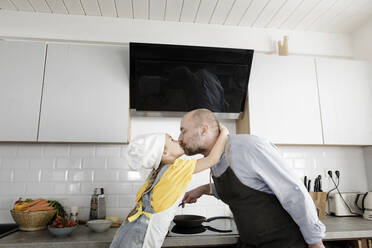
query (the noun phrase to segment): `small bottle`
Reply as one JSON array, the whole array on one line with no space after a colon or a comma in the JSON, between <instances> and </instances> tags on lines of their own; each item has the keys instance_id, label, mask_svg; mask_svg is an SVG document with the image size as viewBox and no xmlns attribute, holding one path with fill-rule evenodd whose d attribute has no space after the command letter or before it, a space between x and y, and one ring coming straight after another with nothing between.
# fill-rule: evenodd
<instances>
[{"instance_id":1,"label":"small bottle","mask_svg":"<svg viewBox=\"0 0 372 248\"><path fill-rule=\"evenodd\" d=\"M104 190L103 188L99 188L99 192L97 202L98 202L97 213L97 219L105 219L106 215L106 208L105 199Z\"/></svg>"},{"instance_id":2,"label":"small bottle","mask_svg":"<svg viewBox=\"0 0 372 248\"><path fill-rule=\"evenodd\" d=\"M94 193L92 196L91 201L90 216L90 220L99 219L105 219L106 215L106 209L105 200L104 189L102 188L96 188L94 189Z\"/></svg>"},{"instance_id":3,"label":"small bottle","mask_svg":"<svg viewBox=\"0 0 372 248\"><path fill-rule=\"evenodd\" d=\"M95 188L94 191L93 195L91 196L90 211L89 219L92 220L97 219L97 214L98 200L98 196L97 194L98 188Z\"/></svg>"},{"instance_id":4,"label":"small bottle","mask_svg":"<svg viewBox=\"0 0 372 248\"><path fill-rule=\"evenodd\" d=\"M73 206L72 208L71 206L70 215L70 220L76 222L74 223L78 223L78 208L77 206Z\"/></svg>"}]
</instances>

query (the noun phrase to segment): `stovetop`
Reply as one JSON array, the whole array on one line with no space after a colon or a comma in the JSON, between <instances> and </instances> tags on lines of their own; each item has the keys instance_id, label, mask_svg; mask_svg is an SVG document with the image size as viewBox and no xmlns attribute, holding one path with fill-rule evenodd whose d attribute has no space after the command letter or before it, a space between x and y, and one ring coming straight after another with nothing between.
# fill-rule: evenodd
<instances>
[{"instance_id":1,"label":"stovetop","mask_svg":"<svg viewBox=\"0 0 372 248\"><path fill-rule=\"evenodd\" d=\"M12 223L10 224L0 224L0 238L4 237L14 232L18 231L18 225L16 224L12 224Z\"/></svg>"},{"instance_id":2,"label":"stovetop","mask_svg":"<svg viewBox=\"0 0 372 248\"><path fill-rule=\"evenodd\" d=\"M201 227L193 228L178 228L172 220L167 236L170 237L185 236L196 235L201 236L214 235L212 236L219 235L237 235L239 234L235 223L234 220L226 219L219 219L209 222L204 222ZM233 230L230 232L218 232L213 230L213 229L222 230Z\"/></svg>"}]
</instances>

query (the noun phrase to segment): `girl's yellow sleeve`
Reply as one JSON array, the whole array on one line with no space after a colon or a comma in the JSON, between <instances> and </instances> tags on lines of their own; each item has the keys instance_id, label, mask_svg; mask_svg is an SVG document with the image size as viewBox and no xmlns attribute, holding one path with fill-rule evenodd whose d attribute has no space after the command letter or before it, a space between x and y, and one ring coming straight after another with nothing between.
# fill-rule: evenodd
<instances>
[{"instance_id":1,"label":"girl's yellow sleeve","mask_svg":"<svg viewBox=\"0 0 372 248\"><path fill-rule=\"evenodd\" d=\"M176 201L185 190L188 184L192 177L193 172L194 172L197 159L187 160L177 159L164 173L158 183L154 186L152 194L151 206L155 212L160 212L167 209L175 203Z\"/></svg>"}]
</instances>

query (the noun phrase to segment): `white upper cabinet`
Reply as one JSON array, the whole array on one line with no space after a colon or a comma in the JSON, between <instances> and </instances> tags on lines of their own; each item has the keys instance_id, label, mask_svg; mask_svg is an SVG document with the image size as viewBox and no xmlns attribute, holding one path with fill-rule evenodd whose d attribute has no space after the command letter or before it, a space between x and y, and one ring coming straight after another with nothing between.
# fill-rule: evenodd
<instances>
[{"instance_id":1,"label":"white upper cabinet","mask_svg":"<svg viewBox=\"0 0 372 248\"><path fill-rule=\"evenodd\" d=\"M324 144L330 144L357 145L372 145L372 63L363 61L332 59L317 59L317 68L320 97L320 101L324 134Z\"/></svg>"},{"instance_id":2,"label":"white upper cabinet","mask_svg":"<svg viewBox=\"0 0 372 248\"><path fill-rule=\"evenodd\" d=\"M48 44L47 54L40 123L39 141L56 142L128 142L129 102L129 48L120 46L85 45Z\"/></svg>"},{"instance_id":3,"label":"white upper cabinet","mask_svg":"<svg viewBox=\"0 0 372 248\"><path fill-rule=\"evenodd\" d=\"M40 105L42 88L45 55L45 44L40 42L1 41L0 42L0 133L0 141L36 141L37 137Z\"/></svg>"},{"instance_id":4,"label":"white upper cabinet","mask_svg":"<svg viewBox=\"0 0 372 248\"><path fill-rule=\"evenodd\" d=\"M254 54L253 61L249 83L249 114L250 134L268 138L274 143L281 144L323 144L316 75L315 70L315 62L313 58L295 56L287 57L259 54Z\"/></svg>"}]
</instances>

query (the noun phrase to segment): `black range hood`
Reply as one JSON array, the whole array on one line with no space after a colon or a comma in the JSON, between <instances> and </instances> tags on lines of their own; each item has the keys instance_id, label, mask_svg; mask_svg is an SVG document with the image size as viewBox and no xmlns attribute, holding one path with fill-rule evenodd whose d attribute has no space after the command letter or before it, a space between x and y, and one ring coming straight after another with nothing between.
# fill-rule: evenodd
<instances>
[{"instance_id":1,"label":"black range hood","mask_svg":"<svg viewBox=\"0 0 372 248\"><path fill-rule=\"evenodd\" d=\"M253 50L224 48L156 44L130 43L130 102L131 114L137 116L161 116L178 117L182 116L187 112L199 108L207 108L214 112L218 118L235 119L239 118L244 109L253 54Z\"/></svg>"}]
</instances>

